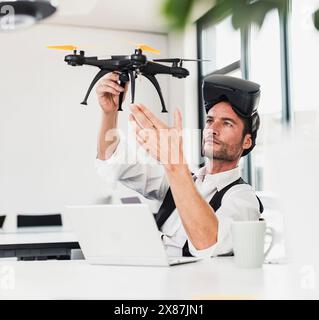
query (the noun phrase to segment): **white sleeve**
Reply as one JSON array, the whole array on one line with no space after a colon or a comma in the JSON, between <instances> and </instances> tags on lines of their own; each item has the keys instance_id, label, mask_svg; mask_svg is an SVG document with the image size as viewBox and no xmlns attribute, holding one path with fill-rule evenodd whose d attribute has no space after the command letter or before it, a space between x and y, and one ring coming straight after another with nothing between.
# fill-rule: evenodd
<instances>
[{"instance_id":1,"label":"white sleeve","mask_svg":"<svg viewBox=\"0 0 319 320\"><path fill-rule=\"evenodd\" d=\"M258 220L260 216L259 204L254 191L251 186L246 184L244 185L238 185L231 188L223 197L221 207L217 210L216 214L218 221L218 231L217 242L210 247L202 250L197 250L193 245L190 240L188 240L189 250L192 255L196 257L201 257L203 258L221 255L229 254L233 252L233 246L231 232L231 225L233 221Z\"/></svg>"},{"instance_id":2,"label":"white sleeve","mask_svg":"<svg viewBox=\"0 0 319 320\"><path fill-rule=\"evenodd\" d=\"M117 181L119 181L127 187L138 192L147 198L153 200L163 200L169 187L163 166L146 154L146 152L141 148L137 148L129 144L124 136L120 134L120 140L116 149L113 154L109 159L105 160L96 159L95 165L97 172L107 185L108 188L115 189Z\"/></svg>"}]
</instances>

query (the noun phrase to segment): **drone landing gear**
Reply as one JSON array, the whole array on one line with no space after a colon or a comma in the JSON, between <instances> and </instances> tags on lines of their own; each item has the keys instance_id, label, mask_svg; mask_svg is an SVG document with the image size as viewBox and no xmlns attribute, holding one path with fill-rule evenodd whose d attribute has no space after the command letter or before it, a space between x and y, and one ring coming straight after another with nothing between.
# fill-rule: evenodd
<instances>
[{"instance_id":1,"label":"drone landing gear","mask_svg":"<svg viewBox=\"0 0 319 320\"><path fill-rule=\"evenodd\" d=\"M87 105L87 100L94 86L101 77L102 77L106 74L110 72L109 70L100 70L95 77L90 85L90 86L86 94L84 100L80 103L83 105Z\"/></svg>"},{"instance_id":2,"label":"drone landing gear","mask_svg":"<svg viewBox=\"0 0 319 320\"><path fill-rule=\"evenodd\" d=\"M119 77L119 79L120 83L119 83L121 87L125 89L125 87L126 83L130 80L129 77L128 73L121 73ZM122 106L123 99L125 92L126 91L124 91L120 93L119 100L119 104L118 111L123 111ZM132 96L132 100L134 99Z\"/></svg>"}]
</instances>

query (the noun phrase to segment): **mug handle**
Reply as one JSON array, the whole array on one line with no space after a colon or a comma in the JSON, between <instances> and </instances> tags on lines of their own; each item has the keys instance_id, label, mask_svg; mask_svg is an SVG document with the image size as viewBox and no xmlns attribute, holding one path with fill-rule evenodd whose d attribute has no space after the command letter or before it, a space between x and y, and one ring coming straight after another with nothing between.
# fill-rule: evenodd
<instances>
[{"instance_id":1,"label":"mug handle","mask_svg":"<svg viewBox=\"0 0 319 320\"><path fill-rule=\"evenodd\" d=\"M275 230L273 228L269 227L267 227L266 230L266 235L271 236L271 240L270 244L268 248L265 252L264 254L264 258L266 258L272 248L274 244Z\"/></svg>"}]
</instances>

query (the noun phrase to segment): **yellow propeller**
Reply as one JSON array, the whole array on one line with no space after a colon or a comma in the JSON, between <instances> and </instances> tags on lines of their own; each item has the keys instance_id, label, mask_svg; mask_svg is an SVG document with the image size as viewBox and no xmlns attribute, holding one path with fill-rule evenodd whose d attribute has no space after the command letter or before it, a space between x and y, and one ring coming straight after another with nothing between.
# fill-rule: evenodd
<instances>
[{"instance_id":1,"label":"yellow propeller","mask_svg":"<svg viewBox=\"0 0 319 320\"><path fill-rule=\"evenodd\" d=\"M79 49L79 46L71 45L51 45L46 47L49 49L58 50L74 51ZM144 51L156 54L160 54L160 51L148 45L144 44L140 44L134 43L130 41L133 44L143 51Z\"/></svg>"},{"instance_id":2,"label":"yellow propeller","mask_svg":"<svg viewBox=\"0 0 319 320\"><path fill-rule=\"evenodd\" d=\"M145 51L156 54L160 54L160 50L153 48L145 44L140 44L136 45L139 46L137 47L143 51Z\"/></svg>"},{"instance_id":3,"label":"yellow propeller","mask_svg":"<svg viewBox=\"0 0 319 320\"><path fill-rule=\"evenodd\" d=\"M145 51L156 54L160 54L160 50L154 48L148 45L144 44L140 44L130 41L128 42L133 45L139 49L142 49L140 50Z\"/></svg>"},{"instance_id":4,"label":"yellow propeller","mask_svg":"<svg viewBox=\"0 0 319 320\"><path fill-rule=\"evenodd\" d=\"M47 46L48 49L59 50L73 51L78 49L78 46L72 45L55 45L51 46Z\"/></svg>"}]
</instances>

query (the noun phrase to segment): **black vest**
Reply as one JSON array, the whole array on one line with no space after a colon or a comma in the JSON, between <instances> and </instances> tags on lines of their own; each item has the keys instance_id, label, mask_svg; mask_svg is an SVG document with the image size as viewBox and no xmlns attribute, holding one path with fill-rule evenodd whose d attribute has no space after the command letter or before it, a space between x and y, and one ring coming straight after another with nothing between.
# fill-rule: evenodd
<instances>
[{"instance_id":1,"label":"black vest","mask_svg":"<svg viewBox=\"0 0 319 320\"><path fill-rule=\"evenodd\" d=\"M175 209L176 207L171 190L170 188L169 188L164 199L162 204L158 212L155 216L155 219L159 230L163 225ZM212 208L213 208L215 212L219 209L221 205L222 199L225 193L232 187L239 184L247 184L242 178L240 178L225 187L221 190L216 192L212 198L209 203ZM183 250L183 256L192 256L189 251L188 245L188 241L186 241ZM260 213L262 213L264 209L260 199L256 196L258 200ZM198 177L193 176L195 182Z\"/></svg>"}]
</instances>

